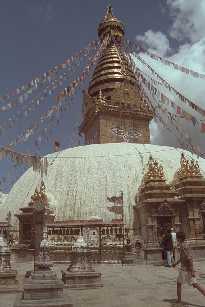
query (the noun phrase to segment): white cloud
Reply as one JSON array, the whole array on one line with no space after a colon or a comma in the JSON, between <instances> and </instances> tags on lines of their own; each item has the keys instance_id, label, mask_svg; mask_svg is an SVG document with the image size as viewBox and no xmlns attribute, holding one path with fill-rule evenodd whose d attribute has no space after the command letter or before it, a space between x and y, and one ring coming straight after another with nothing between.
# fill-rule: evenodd
<instances>
[{"instance_id":1,"label":"white cloud","mask_svg":"<svg viewBox=\"0 0 205 307\"><path fill-rule=\"evenodd\" d=\"M190 40L191 43L195 42L199 40L205 36L205 29L204 25L205 13L205 0L166 0L169 7L171 16L173 17L173 22L170 33L171 36L179 40L183 41L186 39Z\"/></svg>"},{"instance_id":2,"label":"white cloud","mask_svg":"<svg viewBox=\"0 0 205 307\"><path fill-rule=\"evenodd\" d=\"M170 59L178 63L193 69L194 70L199 71L197 72L205 73L205 37L193 44L185 44L180 46L178 50Z\"/></svg>"},{"instance_id":3,"label":"white cloud","mask_svg":"<svg viewBox=\"0 0 205 307\"><path fill-rule=\"evenodd\" d=\"M150 49L163 56L168 57L169 51L173 53L169 58L171 61L182 65L191 69L205 74L205 28L203 24L205 17L205 0L167 0L169 11L174 20L170 31L167 35L160 32L155 32L151 29L143 34L137 36L137 40L143 43ZM148 63L165 79L183 94L205 109L204 95L205 89L205 80L197 79L178 71L168 67L145 56L144 57ZM175 137L169 132L167 132L163 129L157 129L155 123L151 125L151 138L153 143L175 146L179 145ZM180 124L182 128L192 136L192 143L196 145L200 144L202 150L205 151L205 146L204 135L201 134L199 127L197 129L193 129L193 125L189 123L185 120L181 120ZM178 100L176 96L163 89L164 92L177 104L182 106L187 111L191 113L200 120L203 118L197 115L198 114ZM174 53L170 50L169 35L179 40L179 44L177 52ZM137 63L138 67L143 68L139 63ZM148 70L144 69L147 73Z\"/></svg>"},{"instance_id":4,"label":"white cloud","mask_svg":"<svg viewBox=\"0 0 205 307\"><path fill-rule=\"evenodd\" d=\"M148 30L148 31L143 34L145 35L139 35L136 37L137 41L138 41L144 44L142 45L148 46L151 50L156 52L162 56L164 56L170 51L170 47L168 37L167 39L166 35L161 32L155 32L151 30Z\"/></svg>"}]
</instances>

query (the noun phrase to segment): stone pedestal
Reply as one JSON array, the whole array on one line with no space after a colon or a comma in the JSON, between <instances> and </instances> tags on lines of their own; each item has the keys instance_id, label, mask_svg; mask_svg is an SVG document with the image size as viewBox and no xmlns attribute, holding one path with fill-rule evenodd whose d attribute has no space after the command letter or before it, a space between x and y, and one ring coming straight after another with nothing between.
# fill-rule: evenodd
<instances>
[{"instance_id":1,"label":"stone pedestal","mask_svg":"<svg viewBox=\"0 0 205 307\"><path fill-rule=\"evenodd\" d=\"M91 288L95 288L102 287L103 285L101 281L101 273L89 271L82 271L76 272L62 271L62 279L65 284L65 287L72 288L82 289Z\"/></svg>"},{"instance_id":2,"label":"stone pedestal","mask_svg":"<svg viewBox=\"0 0 205 307\"><path fill-rule=\"evenodd\" d=\"M144 258L146 263L163 263L162 256L162 249L159 247L148 247L144 248Z\"/></svg>"},{"instance_id":3,"label":"stone pedestal","mask_svg":"<svg viewBox=\"0 0 205 307\"><path fill-rule=\"evenodd\" d=\"M25 278L24 285L23 293L17 297L14 307L69 307L73 306L71 302L63 297L63 286L64 288L63 282L58 279L55 273L50 268L48 264L43 264L35 264L36 271L32 272L29 278Z\"/></svg>"},{"instance_id":4,"label":"stone pedestal","mask_svg":"<svg viewBox=\"0 0 205 307\"><path fill-rule=\"evenodd\" d=\"M19 284L17 278L17 271L12 269L8 270L0 271L0 292L15 292L20 291L18 285L19 287Z\"/></svg>"},{"instance_id":5,"label":"stone pedestal","mask_svg":"<svg viewBox=\"0 0 205 307\"><path fill-rule=\"evenodd\" d=\"M17 271L12 269L11 266L10 260L11 258L11 252L7 244L4 240L3 237L0 237L0 292L14 292L18 290Z\"/></svg>"},{"instance_id":6,"label":"stone pedestal","mask_svg":"<svg viewBox=\"0 0 205 307\"><path fill-rule=\"evenodd\" d=\"M89 252L87 249L87 245L84 240L83 237L80 236L77 240L75 244L75 251L72 256L72 262L70 266L68 267L67 271L62 271L62 279L65 285L65 287L72 288L82 289L91 288L95 288L102 287L103 285L101 281L101 273L95 271L90 262L88 261L89 257Z\"/></svg>"}]
</instances>

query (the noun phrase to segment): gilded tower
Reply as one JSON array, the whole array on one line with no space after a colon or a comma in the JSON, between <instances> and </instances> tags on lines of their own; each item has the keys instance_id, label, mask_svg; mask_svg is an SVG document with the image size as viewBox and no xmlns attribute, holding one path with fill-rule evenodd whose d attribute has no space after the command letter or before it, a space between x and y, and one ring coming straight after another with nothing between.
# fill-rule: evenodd
<instances>
[{"instance_id":1,"label":"gilded tower","mask_svg":"<svg viewBox=\"0 0 205 307\"><path fill-rule=\"evenodd\" d=\"M131 66L130 62L123 51L124 25L113 15L111 7L108 7L105 17L100 23L98 29L98 35L101 42L107 37L110 37L109 42L103 51L97 63L87 91L84 92L83 111L83 121L80 127L80 133L85 135L85 144L102 143L112 143L126 141L137 143L150 143L149 121L153 118L153 114L149 106L147 99L142 95L134 73Z\"/></svg>"}]
</instances>

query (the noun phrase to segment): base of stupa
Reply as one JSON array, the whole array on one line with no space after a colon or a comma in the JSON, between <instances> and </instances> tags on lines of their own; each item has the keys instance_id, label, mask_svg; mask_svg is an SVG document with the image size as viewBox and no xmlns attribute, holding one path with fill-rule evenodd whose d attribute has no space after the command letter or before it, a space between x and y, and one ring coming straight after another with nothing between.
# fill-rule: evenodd
<instances>
[{"instance_id":1,"label":"base of stupa","mask_svg":"<svg viewBox=\"0 0 205 307\"><path fill-rule=\"evenodd\" d=\"M93 271L62 271L62 280L67 288L80 289L90 289L94 288L103 287L103 285L101 279L101 273Z\"/></svg>"},{"instance_id":2,"label":"base of stupa","mask_svg":"<svg viewBox=\"0 0 205 307\"><path fill-rule=\"evenodd\" d=\"M64 299L63 295L63 291L64 285L62 281L58 279L54 271L48 268L51 266L47 264L45 265L37 264L39 265L34 266L39 269L35 271L27 278L25 278L23 289L23 292L17 298L14 307L70 307L74 305L67 300L69 299Z\"/></svg>"},{"instance_id":3,"label":"base of stupa","mask_svg":"<svg viewBox=\"0 0 205 307\"><path fill-rule=\"evenodd\" d=\"M10 269L8 270L0 271L0 292L16 292L20 291L19 288L19 284L17 278L17 271L15 270Z\"/></svg>"}]
</instances>

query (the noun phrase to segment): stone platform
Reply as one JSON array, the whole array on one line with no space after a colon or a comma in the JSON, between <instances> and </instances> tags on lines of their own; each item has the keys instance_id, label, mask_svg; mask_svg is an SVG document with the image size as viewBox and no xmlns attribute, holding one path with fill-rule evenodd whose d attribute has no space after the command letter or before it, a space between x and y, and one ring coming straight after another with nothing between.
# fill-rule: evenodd
<instances>
[{"instance_id":1,"label":"stone platform","mask_svg":"<svg viewBox=\"0 0 205 307\"><path fill-rule=\"evenodd\" d=\"M19 284L17 278L17 272L18 271L10 269L12 270L8 270L0 271L0 292L16 292L20 291L19 286Z\"/></svg>"},{"instance_id":2,"label":"stone platform","mask_svg":"<svg viewBox=\"0 0 205 307\"><path fill-rule=\"evenodd\" d=\"M42 299L40 303L38 301L30 300L22 300L21 296L19 294L18 297L16 301L14 306L17 307L64 307L73 306L72 304L70 305L66 303L64 299L60 299L60 298L55 300L55 302L54 303L53 299Z\"/></svg>"},{"instance_id":3,"label":"stone platform","mask_svg":"<svg viewBox=\"0 0 205 307\"><path fill-rule=\"evenodd\" d=\"M178 274L177 268L173 269L156 264L136 264L136 266L129 266L118 264L96 264L96 270L102 273L103 279L102 279L104 287L93 289L88 289L76 291L76 289L64 288L63 292L68 303L72 299L73 306L76 307L176 307L176 281ZM205 306L204 297L196 290L188 285L184 284L183 288L182 299L187 303L181 305L181 307ZM17 262L18 273L18 277L21 282L27 270L33 270L33 261L28 261L25 256L24 261ZM0 293L0 307L13 307L14 302L16 297L16 293ZM205 261L195 262L195 266L197 271L197 279L202 286L205 286L205 265ZM53 265L60 279L61 277L61 271L67 268L65 264Z\"/></svg>"},{"instance_id":4,"label":"stone platform","mask_svg":"<svg viewBox=\"0 0 205 307\"><path fill-rule=\"evenodd\" d=\"M103 285L101 281L101 273L100 273L93 271L78 271L80 272L74 271L62 271L62 280L67 288L80 289L85 289L102 287Z\"/></svg>"},{"instance_id":5,"label":"stone platform","mask_svg":"<svg viewBox=\"0 0 205 307\"><path fill-rule=\"evenodd\" d=\"M51 270L47 268L49 267L43 268L45 267L38 266L39 270L32 272L29 278L25 278L24 285L23 293L17 296L16 303L15 301L14 307L69 307L74 306L69 301L64 299L63 294L63 286L64 288L63 282L58 279L56 274Z\"/></svg>"}]
</instances>

